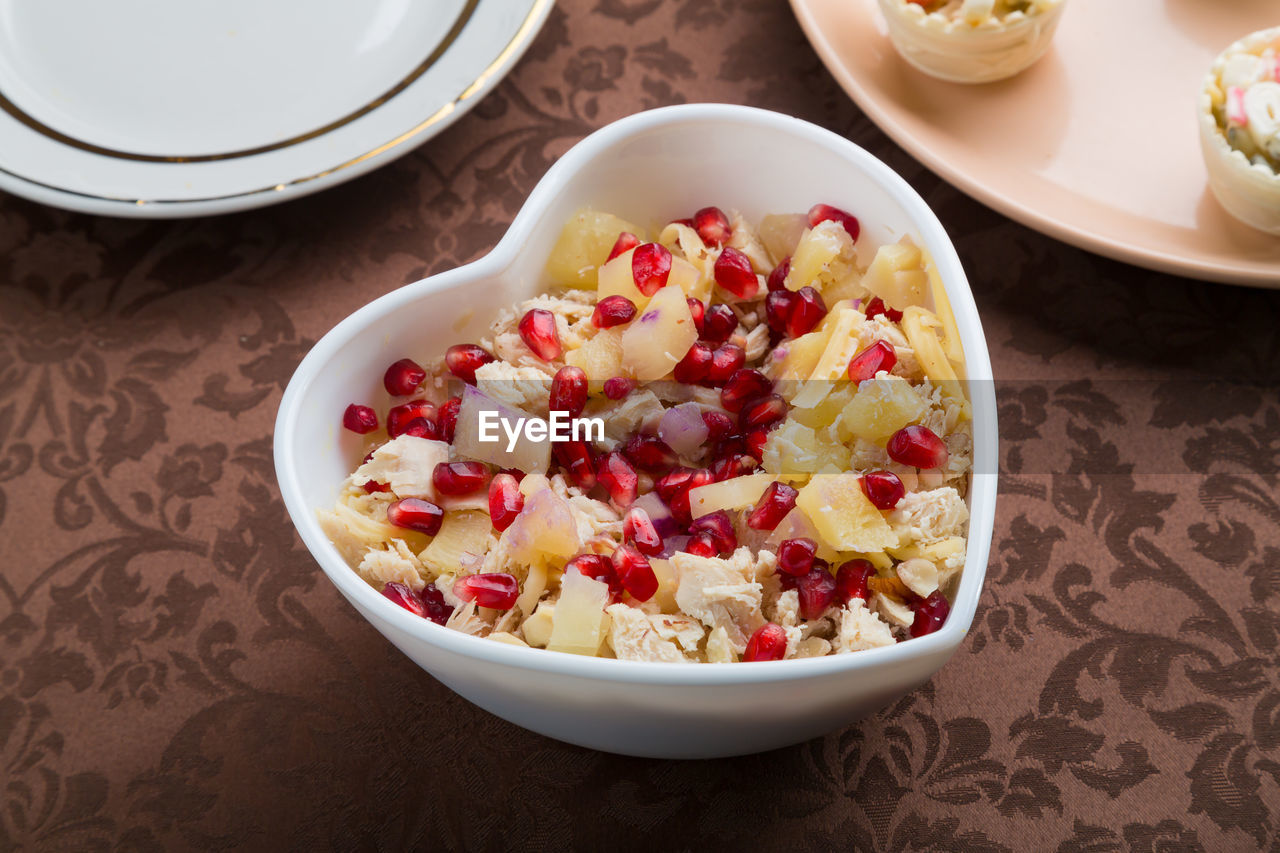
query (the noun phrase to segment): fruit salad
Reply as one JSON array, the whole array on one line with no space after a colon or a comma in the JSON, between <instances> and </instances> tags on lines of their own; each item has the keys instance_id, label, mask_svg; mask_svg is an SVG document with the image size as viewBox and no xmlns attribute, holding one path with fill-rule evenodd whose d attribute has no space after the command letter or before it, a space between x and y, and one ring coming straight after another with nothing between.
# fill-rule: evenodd
<instances>
[{"instance_id":1,"label":"fruit salad","mask_svg":"<svg viewBox=\"0 0 1280 853\"><path fill-rule=\"evenodd\" d=\"M1280 235L1280 26L1251 34L1229 46L1214 62L1202 85L1198 105L1201 148L1213 193L1225 209L1242 222L1268 233Z\"/></svg>"},{"instance_id":2,"label":"fruit salad","mask_svg":"<svg viewBox=\"0 0 1280 853\"><path fill-rule=\"evenodd\" d=\"M1029 67L1047 52L1064 9L1066 0L879 0L892 42L905 60L926 74L952 82L981 83L1008 78Z\"/></svg>"},{"instance_id":3,"label":"fruit salad","mask_svg":"<svg viewBox=\"0 0 1280 853\"><path fill-rule=\"evenodd\" d=\"M1263 166L1280 173L1280 49L1280 36L1269 43L1263 42L1229 54L1221 67L1214 106L1215 119L1231 147L1240 152L1254 165Z\"/></svg>"},{"instance_id":4,"label":"fruit salad","mask_svg":"<svg viewBox=\"0 0 1280 853\"><path fill-rule=\"evenodd\" d=\"M381 380L392 404L384 410L357 399L342 414L343 428L360 436L362 454L334 506L319 513L323 528L352 569L394 603L422 618L486 640L580 655L669 663L755 662L853 653L926 636L943 626L965 557L972 440L970 407L963 390L964 354L942 280L928 253L908 239L876 247L863 235L855 214L819 203L803 214L768 215L756 224L716 206L648 229L603 212L582 210L565 225L547 263L545 292L501 312L484 337L434 351L432 341L388 365ZM564 417L601 428L542 441ZM495 442L488 420L496 416L506 426Z\"/></svg>"},{"instance_id":5,"label":"fruit salad","mask_svg":"<svg viewBox=\"0 0 1280 853\"><path fill-rule=\"evenodd\" d=\"M1002 22L1013 15L1030 16L1041 13L1059 4L1060 0L897 0L901 2L919 6L927 14L935 14L947 20L960 21L971 26Z\"/></svg>"}]
</instances>

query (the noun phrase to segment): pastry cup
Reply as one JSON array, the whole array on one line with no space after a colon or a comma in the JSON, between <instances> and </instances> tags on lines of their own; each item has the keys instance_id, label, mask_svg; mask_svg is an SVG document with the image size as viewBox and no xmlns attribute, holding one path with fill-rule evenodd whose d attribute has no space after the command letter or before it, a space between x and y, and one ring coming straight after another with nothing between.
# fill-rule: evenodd
<instances>
[{"instance_id":1,"label":"pastry cup","mask_svg":"<svg viewBox=\"0 0 1280 853\"><path fill-rule=\"evenodd\" d=\"M879 0L893 44L907 62L928 75L951 82L968 83L992 82L1014 76L1040 59L1049 49L1066 1L1055 0L1046 8L1029 15L1018 11L999 20L989 20L977 26L937 13L927 13L920 5L902 0Z\"/></svg>"},{"instance_id":2,"label":"pastry cup","mask_svg":"<svg viewBox=\"0 0 1280 853\"><path fill-rule=\"evenodd\" d=\"M1201 147L1213 194L1228 212L1242 222L1266 233L1280 235L1280 175L1267 165L1256 165L1227 141L1224 129L1218 122L1214 109L1225 95L1221 88L1221 75L1228 58L1239 53L1257 54L1270 45L1280 47L1280 26L1251 34L1230 45L1214 62L1202 85L1197 104Z\"/></svg>"}]
</instances>

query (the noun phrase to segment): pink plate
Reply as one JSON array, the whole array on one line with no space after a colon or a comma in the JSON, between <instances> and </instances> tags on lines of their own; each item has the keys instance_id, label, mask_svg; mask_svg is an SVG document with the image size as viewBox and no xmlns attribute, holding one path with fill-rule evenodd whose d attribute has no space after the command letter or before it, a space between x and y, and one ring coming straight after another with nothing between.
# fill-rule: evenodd
<instances>
[{"instance_id":1,"label":"pink plate","mask_svg":"<svg viewBox=\"0 0 1280 853\"><path fill-rule=\"evenodd\" d=\"M1160 271L1223 282L1280 289L1280 238L1254 231L1231 218L1210 194L1198 142L1195 102L1200 83L1214 57L1230 43L1249 32L1280 23L1277 0L1069 0L1052 51L1035 66L1010 80L973 87L933 80L908 65L894 51L875 0L792 0L794 11L821 59L862 110L913 156L966 193L1030 227L1090 251Z\"/></svg>"}]
</instances>

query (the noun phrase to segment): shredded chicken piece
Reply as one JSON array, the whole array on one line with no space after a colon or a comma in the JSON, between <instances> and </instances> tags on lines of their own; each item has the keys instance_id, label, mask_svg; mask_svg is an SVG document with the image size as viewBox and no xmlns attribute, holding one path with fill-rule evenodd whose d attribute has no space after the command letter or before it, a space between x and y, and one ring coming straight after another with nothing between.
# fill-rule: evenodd
<instances>
[{"instance_id":1,"label":"shredded chicken piece","mask_svg":"<svg viewBox=\"0 0 1280 853\"><path fill-rule=\"evenodd\" d=\"M910 628L914 620L914 611L905 603L890 596L873 593L868 607L873 610L889 623L903 629Z\"/></svg>"},{"instance_id":2,"label":"shredded chicken piece","mask_svg":"<svg viewBox=\"0 0 1280 853\"><path fill-rule=\"evenodd\" d=\"M762 585L754 580L754 561L748 549L740 547L729 559L705 558L683 552L675 554L671 560L677 575L676 601L681 610L711 628L724 628L730 645L737 654L744 653L749 636L766 622L761 612L762 598Z\"/></svg>"},{"instance_id":3,"label":"shredded chicken piece","mask_svg":"<svg viewBox=\"0 0 1280 853\"><path fill-rule=\"evenodd\" d=\"M403 498L412 497L436 500L437 494L432 481L432 474L436 465L449 460L449 445L443 442L410 435L401 435L377 448L369 461L359 466L352 479L361 484L370 480L388 484L397 497Z\"/></svg>"},{"instance_id":4,"label":"shredded chicken piece","mask_svg":"<svg viewBox=\"0 0 1280 853\"><path fill-rule=\"evenodd\" d=\"M706 633L705 628L697 621L682 613L673 615L658 613L649 613L648 617L655 631L665 640L673 640L684 650L690 652L696 651Z\"/></svg>"},{"instance_id":5,"label":"shredded chicken piece","mask_svg":"<svg viewBox=\"0 0 1280 853\"><path fill-rule=\"evenodd\" d=\"M401 539L392 539L388 544L389 548L370 547L356 569L366 580L379 589L386 584L392 582L405 584L415 591L421 591L425 585L424 576L426 572L420 560Z\"/></svg>"},{"instance_id":6,"label":"shredded chicken piece","mask_svg":"<svg viewBox=\"0 0 1280 853\"><path fill-rule=\"evenodd\" d=\"M476 370L476 388L494 400L544 418L547 413L551 377L543 370L531 366L517 367L502 361L494 361L483 365Z\"/></svg>"},{"instance_id":7,"label":"shredded chicken piece","mask_svg":"<svg viewBox=\"0 0 1280 853\"><path fill-rule=\"evenodd\" d=\"M613 604L605 610L612 618L609 636L609 644L619 659L628 660L670 662L687 662L685 658L675 644L661 637L654 628L648 617L641 611L625 604Z\"/></svg>"},{"instance_id":8,"label":"shredded chicken piece","mask_svg":"<svg viewBox=\"0 0 1280 853\"><path fill-rule=\"evenodd\" d=\"M857 651L895 644L895 639L889 626L875 613L871 612L861 599L854 598L841 610L839 626L833 646L837 654Z\"/></svg>"},{"instance_id":9,"label":"shredded chicken piece","mask_svg":"<svg viewBox=\"0 0 1280 853\"><path fill-rule=\"evenodd\" d=\"M890 514L889 521L901 542L933 543L949 537L963 535L969 515L966 505L956 490L950 487L943 487L926 491L912 492L905 495Z\"/></svg>"},{"instance_id":10,"label":"shredded chicken piece","mask_svg":"<svg viewBox=\"0 0 1280 853\"><path fill-rule=\"evenodd\" d=\"M473 600L453 612L446 622L446 627L468 634L476 636L482 636L490 630L490 625L476 613L477 608Z\"/></svg>"}]
</instances>

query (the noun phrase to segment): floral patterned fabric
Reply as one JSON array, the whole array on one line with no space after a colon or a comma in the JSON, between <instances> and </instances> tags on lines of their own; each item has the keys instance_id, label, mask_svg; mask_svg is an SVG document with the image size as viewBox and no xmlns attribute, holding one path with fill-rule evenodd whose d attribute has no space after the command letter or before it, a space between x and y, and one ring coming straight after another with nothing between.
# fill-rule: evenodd
<instances>
[{"instance_id":1,"label":"floral patterned fabric","mask_svg":"<svg viewBox=\"0 0 1280 853\"><path fill-rule=\"evenodd\" d=\"M1099 259L1016 225L949 188L890 142L841 93L812 54L784 2L756 0L562 0L528 55L490 98L432 143L375 174L313 197L261 211L197 221L146 223L75 216L8 197L0 199L0 756L4 784L0 850L526 848L778 849L1151 851L1276 849L1280 822L1280 394L1280 295L1181 280ZM333 323L378 294L486 252L553 159L590 130L639 109L687 101L730 101L786 111L833 129L875 152L921 190L956 240L976 293L1001 384L1001 494L987 587L972 631L955 658L925 687L880 714L820 740L761 756L678 764L614 757L560 744L520 730L467 704L410 663L342 602L297 540L275 489L269 440L280 393L301 356Z\"/></svg>"}]
</instances>

